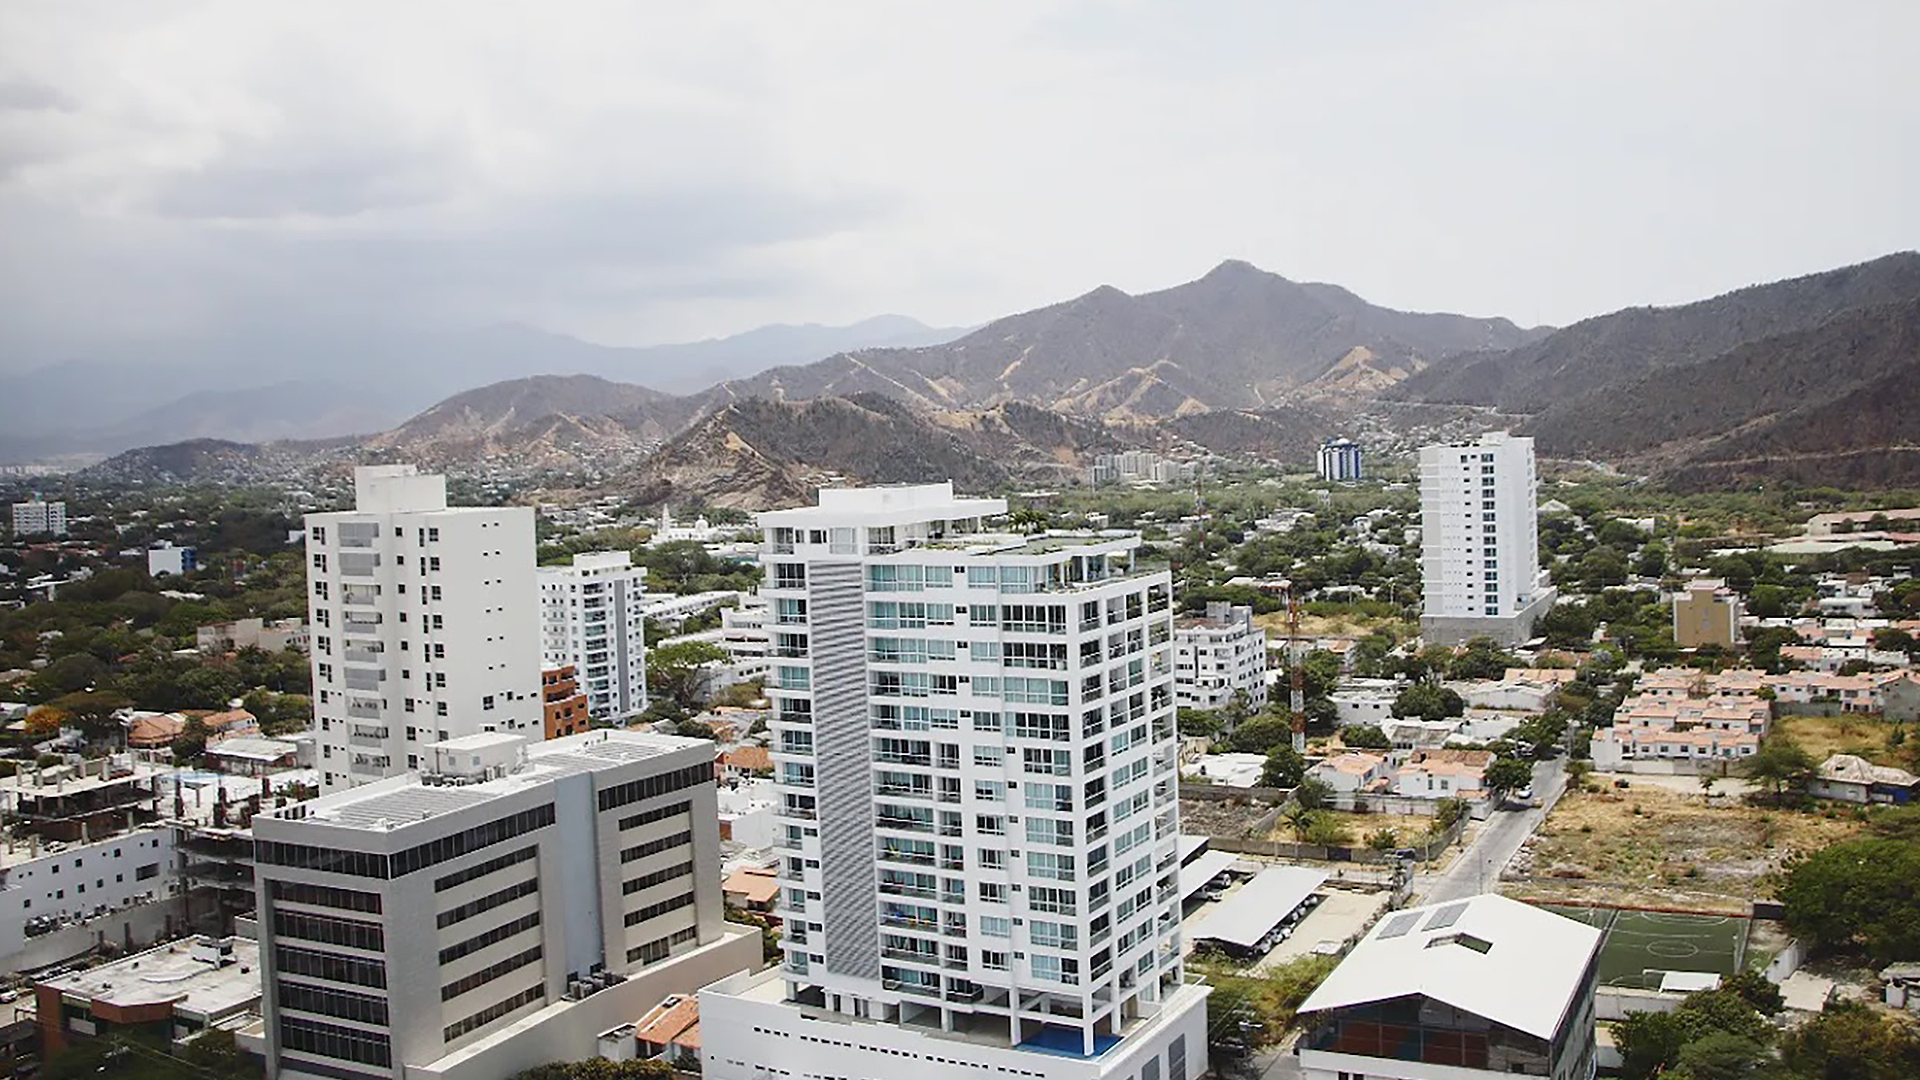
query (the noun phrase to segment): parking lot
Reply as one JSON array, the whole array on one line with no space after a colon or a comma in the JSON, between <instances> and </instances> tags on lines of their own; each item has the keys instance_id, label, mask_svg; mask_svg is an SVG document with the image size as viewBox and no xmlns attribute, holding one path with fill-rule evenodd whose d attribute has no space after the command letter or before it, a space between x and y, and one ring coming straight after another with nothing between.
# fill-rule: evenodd
<instances>
[{"instance_id":1,"label":"parking lot","mask_svg":"<svg viewBox=\"0 0 1920 1080\"><path fill-rule=\"evenodd\" d=\"M1317 950L1333 951L1363 932L1389 903L1389 893L1384 889L1345 888L1328 886L1316 891L1320 899L1276 946L1249 963L1250 969L1260 972ZM1288 864L1245 856L1234 864L1232 884L1216 894L1216 898L1194 904L1182 918L1182 937L1189 952L1197 942L1196 930L1223 904L1231 900L1261 868Z\"/></svg>"}]
</instances>

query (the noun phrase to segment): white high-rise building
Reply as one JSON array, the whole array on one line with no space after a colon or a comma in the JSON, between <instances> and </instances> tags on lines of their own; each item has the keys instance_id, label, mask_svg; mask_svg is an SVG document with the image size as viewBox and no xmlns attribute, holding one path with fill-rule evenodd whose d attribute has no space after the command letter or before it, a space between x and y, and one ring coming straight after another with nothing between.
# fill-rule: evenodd
<instances>
[{"instance_id":1,"label":"white high-rise building","mask_svg":"<svg viewBox=\"0 0 1920 1080\"><path fill-rule=\"evenodd\" d=\"M29 501L12 504L12 529L15 536L49 535L64 538L68 533L66 505L64 501L43 501L37 495Z\"/></svg>"},{"instance_id":2,"label":"white high-rise building","mask_svg":"<svg viewBox=\"0 0 1920 1080\"><path fill-rule=\"evenodd\" d=\"M1138 534L1115 532L1024 536L989 530L985 520L1005 513L1004 500L960 498L945 484L821 492L818 506L760 514L772 658L773 746L784 961L777 970L730 979L701 993L703 1028L728 1034L706 1040L704 1071L715 1080L781 1075L977 1077L984 1068L1024 1077L1191 1077L1206 1072L1205 987L1185 980L1181 946L1170 573L1143 560Z\"/></svg>"},{"instance_id":3,"label":"white high-rise building","mask_svg":"<svg viewBox=\"0 0 1920 1080\"><path fill-rule=\"evenodd\" d=\"M547 667L574 665L581 690L587 694L589 715L596 721L620 722L644 712L646 704L644 617L641 604L646 568L632 565L630 551L576 553L570 565L538 568L542 653Z\"/></svg>"},{"instance_id":4,"label":"white high-rise building","mask_svg":"<svg viewBox=\"0 0 1920 1080\"><path fill-rule=\"evenodd\" d=\"M1361 447L1346 438L1325 440L1318 451L1318 473L1321 479L1332 481L1357 481L1363 478L1363 455Z\"/></svg>"},{"instance_id":5,"label":"white high-rise building","mask_svg":"<svg viewBox=\"0 0 1920 1080\"><path fill-rule=\"evenodd\" d=\"M1253 608L1224 601L1209 602L1203 615L1176 618L1174 626L1176 705L1181 708L1217 710L1231 703L1236 692L1244 692L1246 706L1255 712L1264 707L1268 699L1266 634L1253 620Z\"/></svg>"},{"instance_id":6,"label":"white high-rise building","mask_svg":"<svg viewBox=\"0 0 1920 1080\"><path fill-rule=\"evenodd\" d=\"M340 791L253 818L268 1075L277 1078L452 1080L510 1076L543 1063L593 1057L598 1034L629 1023L663 998L760 964L759 931L724 923L712 743L630 731L594 731L543 742L508 733L472 735L427 747L423 771Z\"/></svg>"},{"instance_id":7,"label":"white high-rise building","mask_svg":"<svg viewBox=\"0 0 1920 1080\"><path fill-rule=\"evenodd\" d=\"M1538 563L1537 484L1533 440L1494 431L1475 441L1426 446L1421 449L1421 530L1424 601L1422 635L1428 643L1455 644L1480 635L1511 645L1528 639L1535 621L1551 606L1556 594Z\"/></svg>"},{"instance_id":8,"label":"white high-rise building","mask_svg":"<svg viewBox=\"0 0 1920 1080\"><path fill-rule=\"evenodd\" d=\"M536 739L543 728L533 512L530 507L448 507L444 476L418 474L411 465L380 465L355 469L356 509L306 515L312 665L320 781L325 792L419 768L424 747L447 739L484 732L523 732Z\"/></svg>"}]
</instances>

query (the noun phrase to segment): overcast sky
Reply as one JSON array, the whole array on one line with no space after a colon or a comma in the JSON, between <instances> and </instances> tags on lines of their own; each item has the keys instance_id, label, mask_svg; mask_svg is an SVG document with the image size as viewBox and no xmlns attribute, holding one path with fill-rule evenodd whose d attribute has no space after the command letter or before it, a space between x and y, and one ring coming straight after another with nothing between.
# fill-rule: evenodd
<instances>
[{"instance_id":1,"label":"overcast sky","mask_svg":"<svg viewBox=\"0 0 1920 1080\"><path fill-rule=\"evenodd\" d=\"M1111 284L1136 292L1182 282L1233 256L1296 279L1338 282L1381 304L1562 323L1634 303L1668 303L1920 246L1920 3L1619 2L1323 3L938 2L602 3L8 0L0 9L0 367L19 367L115 343L252 326L522 322L607 343L638 344L724 334L771 322L843 322L892 311L947 325L974 323Z\"/></svg>"}]
</instances>

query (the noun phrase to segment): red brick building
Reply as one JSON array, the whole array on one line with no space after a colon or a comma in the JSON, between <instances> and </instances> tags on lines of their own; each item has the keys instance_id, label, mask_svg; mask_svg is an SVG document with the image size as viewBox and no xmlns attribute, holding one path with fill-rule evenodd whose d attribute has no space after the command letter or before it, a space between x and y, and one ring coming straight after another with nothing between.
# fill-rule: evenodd
<instances>
[{"instance_id":1,"label":"red brick building","mask_svg":"<svg viewBox=\"0 0 1920 1080\"><path fill-rule=\"evenodd\" d=\"M551 739L586 731L589 727L588 698L578 687L575 667L571 664L542 671L542 683L545 737Z\"/></svg>"}]
</instances>

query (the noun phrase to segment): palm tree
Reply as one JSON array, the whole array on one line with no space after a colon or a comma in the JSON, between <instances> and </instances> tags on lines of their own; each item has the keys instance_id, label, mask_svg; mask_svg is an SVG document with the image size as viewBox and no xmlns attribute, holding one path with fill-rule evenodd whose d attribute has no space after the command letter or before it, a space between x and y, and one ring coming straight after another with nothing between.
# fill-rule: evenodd
<instances>
[{"instance_id":1,"label":"palm tree","mask_svg":"<svg viewBox=\"0 0 1920 1080\"><path fill-rule=\"evenodd\" d=\"M1280 817L1294 832L1298 840L1305 842L1307 836L1319 818L1319 813L1298 803L1290 803Z\"/></svg>"},{"instance_id":2,"label":"palm tree","mask_svg":"<svg viewBox=\"0 0 1920 1080\"><path fill-rule=\"evenodd\" d=\"M1043 511L1030 507L1013 511L1008 518L1010 524L1026 533L1038 532L1044 529L1050 524L1050 516Z\"/></svg>"}]
</instances>

